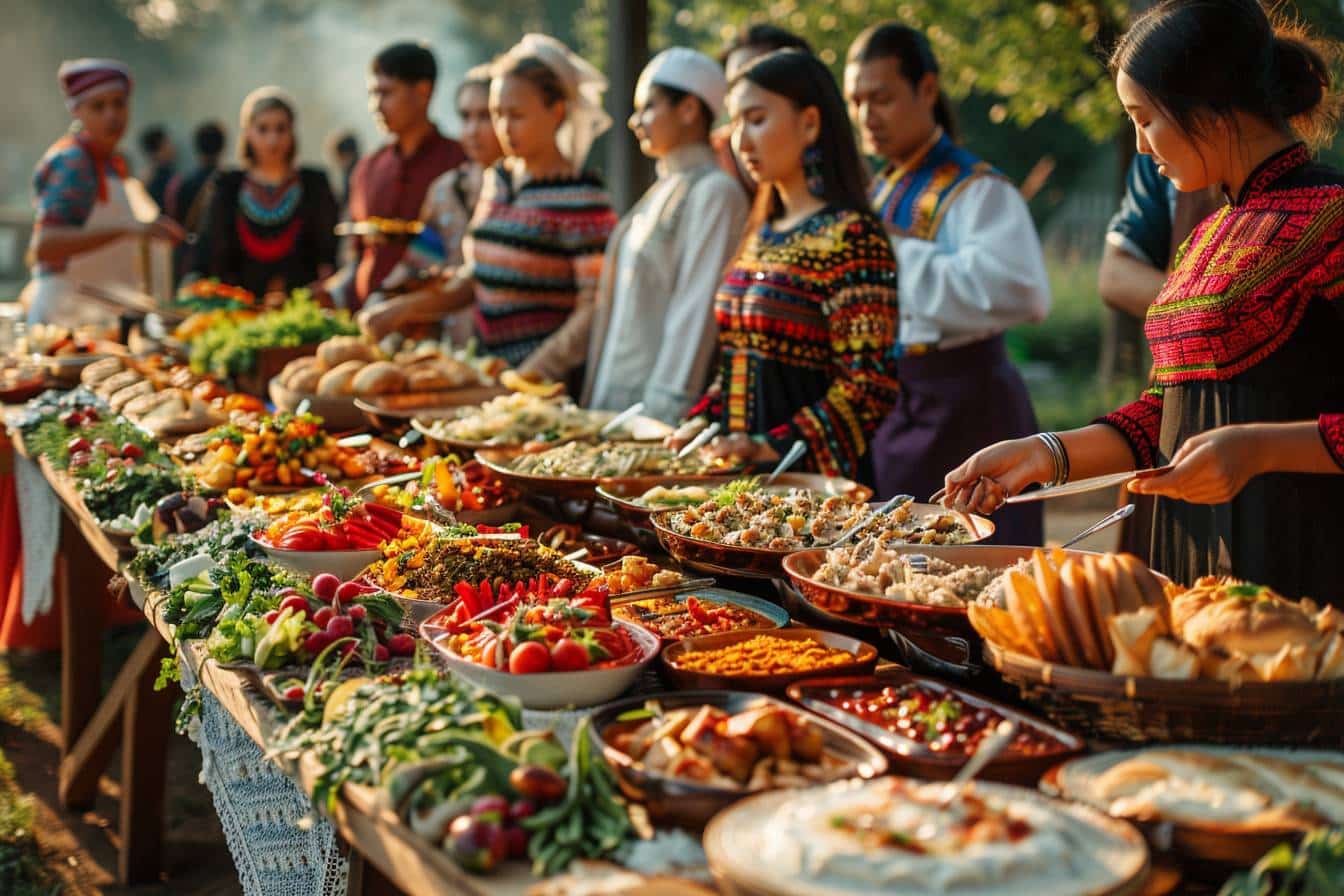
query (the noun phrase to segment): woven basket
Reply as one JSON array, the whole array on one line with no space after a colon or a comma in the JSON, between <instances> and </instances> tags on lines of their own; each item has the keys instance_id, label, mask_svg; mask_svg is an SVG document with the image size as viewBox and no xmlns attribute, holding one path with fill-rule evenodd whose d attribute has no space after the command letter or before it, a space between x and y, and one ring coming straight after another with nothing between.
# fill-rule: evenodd
<instances>
[{"instance_id":1,"label":"woven basket","mask_svg":"<svg viewBox=\"0 0 1344 896\"><path fill-rule=\"evenodd\" d=\"M1064 728L1091 738L1138 743L1202 742L1215 744L1344 747L1344 679L1312 682L1246 682L1238 685L1216 680L1180 680L1119 676L1102 671L1056 665L1007 650L991 642L985 642L986 660L1020 691L1022 699Z\"/></svg>"}]
</instances>

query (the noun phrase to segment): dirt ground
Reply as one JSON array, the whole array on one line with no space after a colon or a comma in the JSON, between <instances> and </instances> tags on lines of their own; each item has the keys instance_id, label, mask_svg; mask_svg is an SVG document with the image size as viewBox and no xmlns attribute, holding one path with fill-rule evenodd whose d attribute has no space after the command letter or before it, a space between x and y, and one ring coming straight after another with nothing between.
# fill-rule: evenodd
<instances>
[{"instance_id":1,"label":"dirt ground","mask_svg":"<svg viewBox=\"0 0 1344 896\"><path fill-rule=\"evenodd\" d=\"M16 788L30 795L37 849L48 876L48 887L28 891L33 894L53 892L52 885L70 896L189 894L223 896L241 891L208 791L199 782L200 752L187 738L165 731L170 740L163 874L159 884L132 888L115 885L119 759L115 756L101 782L95 808L86 812L65 812L57 802L60 658L54 654L0 655L0 750L13 766ZM1047 509L1047 541L1061 542L1106 514L1114 505L1112 492L1053 502ZM139 636L135 629L109 634L105 640L104 675L109 682ZM1115 547L1115 529L1081 542L1080 547L1106 551Z\"/></svg>"}]
</instances>

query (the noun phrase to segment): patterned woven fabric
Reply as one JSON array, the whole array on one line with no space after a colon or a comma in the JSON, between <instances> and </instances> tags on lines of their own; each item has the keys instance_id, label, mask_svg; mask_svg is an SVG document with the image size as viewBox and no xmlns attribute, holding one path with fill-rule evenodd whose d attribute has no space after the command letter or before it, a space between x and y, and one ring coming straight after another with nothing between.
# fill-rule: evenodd
<instances>
[{"instance_id":1,"label":"patterned woven fabric","mask_svg":"<svg viewBox=\"0 0 1344 896\"><path fill-rule=\"evenodd\" d=\"M312 803L295 782L268 759L216 699L205 692L200 725L193 736L202 751L202 781L210 790L245 896L346 896L349 863L340 853L332 826L324 820L311 821Z\"/></svg>"},{"instance_id":2,"label":"patterned woven fabric","mask_svg":"<svg viewBox=\"0 0 1344 896\"><path fill-rule=\"evenodd\" d=\"M593 295L600 277L606 243L617 219L598 176L586 173L573 177L529 181L515 190L508 171L500 164L488 173L483 195L489 202L471 224L467 251L474 266L476 285L476 326L484 349L516 365L521 363L551 334L565 322L583 295Z\"/></svg>"},{"instance_id":3,"label":"patterned woven fabric","mask_svg":"<svg viewBox=\"0 0 1344 896\"><path fill-rule=\"evenodd\" d=\"M1308 150L1299 143L1267 159L1250 176L1236 202L1222 208L1197 227L1181 250L1174 270L1148 313L1145 330L1154 359L1153 389L1139 400L1099 420L1119 428L1131 445L1137 460L1146 466L1155 462L1161 419L1163 387L1199 381L1229 381L1265 360L1292 338L1310 302L1318 297L1333 301L1344 294L1344 187L1330 171L1313 165Z\"/></svg>"},{"instance_id":4,"label":"patterned woven fabric","mask_svg":"<svg viewBox=\"0 0 1344 896\"><path fill-rule=\"evenodd\" d=\"M719 330L720 357L717 380L690 414L717 417L729 431L765 435L782 455L795 439L805 439L810 449L806 458L811 467L829 475L860 476L870 436L895 402L899 386L889 356L898 323L896 264L887 237L871 214L826 209L791 230L777 232L768 224L748 241L716 295L715 308Z\"/></svg>"},{"instance_id":5,"label":"patterned woven fabric","mask_svg":"<svg viewBox=\"0 0 1344 896\"><path fill-rule=\"evenodd\" d=\"M1318 420L1318 426L1325 446L1340 467L1344 469L1344 414L1322 414Z\"/></svg>"},{"instance_id":6,"label":"patterned woven fabric","mask_svg":"<svg viewBox=\"0 0 1344 896\"><path fill-rule=\"evenodd\" d=\"M874 178L870 193L873 207L884 225L891 231L931 241L950 202L972 179L984 176L1002 176L993 167L954 142L939 128L926 152L900 166L888 165Z\"/></svg>"}]
</instances>

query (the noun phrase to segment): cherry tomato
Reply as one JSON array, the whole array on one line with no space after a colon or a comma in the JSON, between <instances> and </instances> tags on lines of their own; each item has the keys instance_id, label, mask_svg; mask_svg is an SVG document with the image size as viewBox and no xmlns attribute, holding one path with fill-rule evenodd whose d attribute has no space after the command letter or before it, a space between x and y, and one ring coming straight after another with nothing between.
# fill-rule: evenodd
<instances>
[{"instance_id":1,"label":"cherry tomato","mask_svg":"<svg viewBox=\"0 0 1344 896\"><path fill-rule=\"evenodd\" d=\"M550 671L551 667L551 657L545 646L539 642L529 641L521 644L514 648L509 658L508 665L509 671L514 674L535 674Z\"/></svg>"},{"instance_id":2,"label":"cherry tomato","mask_svg":"<svg viewBox=\"0 0 1344 896\"><path fill-rule=\"evenodd\" d=\"M589 657L587 649L580 643L571 638L566 637L559 640L551 650L551 663L556 671L579 671L589 667Z\"/></svg>"}]
</instances>

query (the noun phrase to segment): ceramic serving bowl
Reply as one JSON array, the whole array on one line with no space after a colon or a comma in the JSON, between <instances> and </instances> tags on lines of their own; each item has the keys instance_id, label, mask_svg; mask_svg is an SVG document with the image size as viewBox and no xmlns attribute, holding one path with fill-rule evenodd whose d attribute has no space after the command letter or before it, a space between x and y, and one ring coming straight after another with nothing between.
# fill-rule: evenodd
<instances>
[{"instance_id":1,"label":"ceramic serving bowl","mask_svg":"<svg viewBox=\"0 0 1344 896\"><path fill-rule=\"evenodd\" d=\"M311 577L321 573L332 573L344 581L355 578L368 566L382 558L382 552L376 549L366 550L299 551L276 548L260 540L254 535L249 538L272 560Z\"/></svg>"},{"instance_id":2,"label":"ceramic serving bowl","mask_svg":"<svg viewBox=\"0 0 1344 896\"><path fill-rule=\"evenodd\" d=\"M420 635L434 647L447 667L462 678L494 694L517 698L524 708L542 710L596 706L618 697L631 687L658 654L661 642L656 635L637 625L617 620L614 625L625 629L639 646L639 656L634 662L613 667L575 671L516 674L489 668L463 658L446 644L450 632L441 624L441 614L436 614L420 625Z\"/></svg>"},{"instance_id":3,"label":"ceramic serving bowl","mask_svg":"<svg viewBox=\"0 0 1344 896\"><path fill-rule=\"evenodd\" d=\"M591 725L593 743L615 773L619 786L627 798L644 806L656 824L677 826L699 833L714 815L736 802L754 794L750 790L708 785L655 772L611 744L608 739L622 729L638 722L628 718L644 708L651 698L640 696L610 704L593 713ZM664 712L708 704L731 714L766 705L784 706L821 730L826 751L851 762L860 778L876 777L886 773L889 764L881 752L853 733L815 714L764 695L737 691L710 690L658 695L655 699Z\"/></svg>"},{"instance_id":4,"label":"ceramic serving bowl","mask_svg":"<svg viewBox=\"0 0 1344 896\"><path fill-rule=\"evenodd\" d=\"M662 657L662 673L673 689L721 689L755 691L783 695L790 684L807 678L870 674L876 667L878 652L873 646L859 640L819 629L803 628L786 628L773 631L747 630L708 635L682 640L665 648ZM772 674L747 674L703 672L685 668L684 659L690 653L727 647L763 634L791 641L816 641L827 647L842 650L852 655L852 659L844 663L810 671Z\"/></svg>"}]
</instances>

